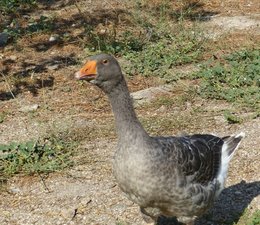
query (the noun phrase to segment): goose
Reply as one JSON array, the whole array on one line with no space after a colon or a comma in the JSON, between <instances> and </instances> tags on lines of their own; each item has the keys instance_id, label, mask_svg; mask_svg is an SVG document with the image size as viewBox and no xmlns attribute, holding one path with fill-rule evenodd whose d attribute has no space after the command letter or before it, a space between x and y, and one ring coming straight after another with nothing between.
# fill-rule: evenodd
<instances>
[{"instance_id":1,"label":"goose","mask_svg":"<svg viewBox=\"0 0 260 225\"><path fill-rule=\"evenodd\" d=\"M113 161L113 171L118 185L128 198L139 206L141 213L146 224L156 224L157 220L159 216L176 217L178 221L188 225L192 225L197 217L201 216L209 209L224 187L225 180L227 176L228 166L231 159L244 136L243 132L236 135L227 136L222 138L209 134L199 134L178 136L160 137L154 137L149 135L142 126L136 115L127 85L126 81L116 58L108 54L100 54L89 57L86 63L75 75L76 79L88 81L100 88L108 97L114 115L118 142Z\"/></svg>"}]
</instances>

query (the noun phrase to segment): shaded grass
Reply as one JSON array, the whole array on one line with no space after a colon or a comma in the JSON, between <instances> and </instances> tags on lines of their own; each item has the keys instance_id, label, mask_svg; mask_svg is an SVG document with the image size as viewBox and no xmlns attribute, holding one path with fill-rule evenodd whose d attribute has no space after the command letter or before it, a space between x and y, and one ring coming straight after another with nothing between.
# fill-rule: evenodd
<instances>
[{"instance_id":1,"label":"shaded grass","mask_svg":"<svg viewBox=\"0 0 260 225\"><path fill-rule=\"evenodd\" d=\"M40 32L47 33L53 30L54 30L55 26L54 25L54 20L53 18L49 18L45 16L41 16L39 19L35 20L31 20L26 27L21 27L18 22L15 18L12 22L13 26L12 27L8 26L4 30L4 32L8 34L9 36L15 40L25 35L30 35L34 33L38 33Z\"/></svg>"},{"instance_id":2,"label":"shaded grass","mask_svg":"<svg viewBox=\"0 0 260 225\"><path fill-rule=\"evenodd\" d=\"M36 0L1 0L0 3L0 12L7 14L12 13L18 13L20 10L25 9L32 8L36 7Z\"/></svg>"}]
</instances>

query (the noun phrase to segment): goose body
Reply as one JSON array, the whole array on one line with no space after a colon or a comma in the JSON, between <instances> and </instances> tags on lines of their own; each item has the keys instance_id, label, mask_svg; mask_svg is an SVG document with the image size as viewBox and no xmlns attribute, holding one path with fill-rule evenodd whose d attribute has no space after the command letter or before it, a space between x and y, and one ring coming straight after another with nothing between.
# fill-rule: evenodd
<instances>
[{"instance_id":1,"label":"goose body","mask_svg":"<svg viewBox=\"0 0 260 225\"><path fill-rule=\"evenodd\" d=\"M244 135L244 132L234 136L229 136L222 138L212 135L204 134L164 137L151 137L144 129L136 116L126 82L117 61L113 56L105 54L102 54L90 57L86 64L80 71L76 73L76 78L88 80L103 90L109 98L115 118L116 127L118 138L118 143L114 158L114 174L119 186L129 199L140 206L141 211L146 222L152 223L156 223L159 216L177 217L180 222L192 224L196 218L204 213L209 209L224 187L225 180L227 175L228 165L233 155Z\"/></svg>"}]
</instances>

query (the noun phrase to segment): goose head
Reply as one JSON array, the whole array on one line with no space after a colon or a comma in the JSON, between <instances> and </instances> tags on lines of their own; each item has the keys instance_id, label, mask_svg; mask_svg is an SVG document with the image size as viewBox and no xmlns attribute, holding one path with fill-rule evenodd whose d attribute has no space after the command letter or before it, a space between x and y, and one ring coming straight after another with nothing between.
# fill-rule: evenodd
<instances>
[{"instance_id":1,"label":"goose head","mask_svg":"<svg viewBox=\"0 0 260 225\"><path fill-rule=\"evenodd\" d=\"M122 80L124 78L119 65L117 61L112 55L106 54L100 54L98 55L92 56L88 58L86 63L85 64L79 71L75 73L75 78L79 80L85 80L90 82L94 84L100 88L106 93L110 93Z\"/></svg>"}]
</instances>

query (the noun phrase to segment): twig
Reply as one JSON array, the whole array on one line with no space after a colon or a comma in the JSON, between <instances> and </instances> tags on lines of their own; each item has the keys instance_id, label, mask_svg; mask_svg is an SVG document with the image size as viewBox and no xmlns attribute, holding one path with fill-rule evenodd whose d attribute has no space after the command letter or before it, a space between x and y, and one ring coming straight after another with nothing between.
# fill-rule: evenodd
<instances>
[{"instance_id":1,"label":"twig","mask_svg":"<svg viewBox=\"0 0 260 225\"><path fill-rule=\"evenodd\" d=\"M4 73L2 71L1 74L3 77L7 85L8 90L11 94L13 98L14 100L15 98L15 96L12 91L7 79Z\"/></svg>"},{"instance_id":2,"label":"twig","mask_svg":"<svg viewBox=\"0 0 260 225\"><path fill-rule=\"evenodd\" d=\"M39 172L36 173L39 175L39 176L43 184L45 190L49 193L51 192L49 188L47 186L43 178Z\"/></svg>"},{"instance_id":3,"label":"twig","mask_svg":"<svg viewBox=\"0 0 260 225\"><path fill-rule=\"evenodd\" d=\"M74 209L74 213L71 219L72 220L75 218L78 213L78 209L76 209L78 208Z\"/></svg>"},{"instance_id":4,"label":"twig","mask_svg":"<svg viewBox=\"0 0 260 225\"><path fill-rule=\"evenodd\" d=\"M77 1L74 2L74 3L79 12L79 15L80 13L82 17L82 12L79 6L78 5Z\"/></svg>"},{"instance_id":5,"label":"twig","mask_svg":"<svg viewBox=\"0 0 260 225\"><path fill-rule=\"evenodd\" d=\"M82 208L82 209L86 208L88 204L92 202L91 198L86 204L85 206L74 209L74 213L71 219L72 221L76 216L76 215L80 213L80 210L78 209Z\"/></svg>"}]
</instances>

